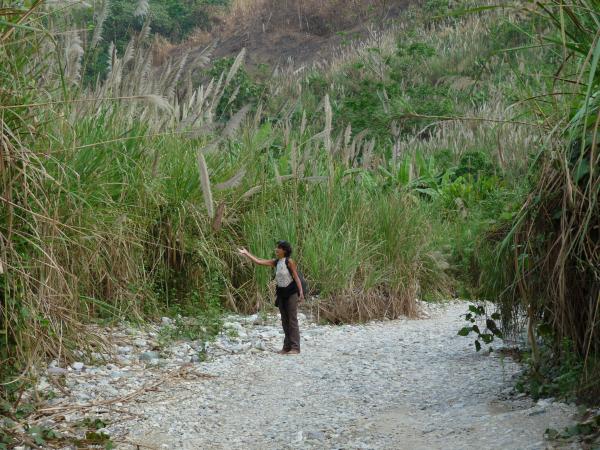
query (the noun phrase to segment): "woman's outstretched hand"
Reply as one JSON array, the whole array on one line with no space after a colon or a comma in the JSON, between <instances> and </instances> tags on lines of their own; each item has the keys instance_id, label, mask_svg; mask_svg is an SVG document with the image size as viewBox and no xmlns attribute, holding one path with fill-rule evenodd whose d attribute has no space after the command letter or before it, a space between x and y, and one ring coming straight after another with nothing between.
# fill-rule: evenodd
<instances>
[{"instance_id":1,"label":"woman's outstretched hand","mask_svg":"<svg viewBox=\"0 0 600 450\"><path fill-rule=\"evenodd\" d=\"M238 250L239 254L243 255L244 256L249 256L249 251L247 249L243 248L239 249Z\"/></svg>"}]
</instances>

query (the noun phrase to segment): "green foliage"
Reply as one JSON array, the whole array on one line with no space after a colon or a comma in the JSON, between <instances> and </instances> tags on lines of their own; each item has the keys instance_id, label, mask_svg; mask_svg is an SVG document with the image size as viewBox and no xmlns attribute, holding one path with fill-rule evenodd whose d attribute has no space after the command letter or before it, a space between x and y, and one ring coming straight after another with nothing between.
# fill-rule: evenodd
<instances>
[{"instance_id":1,"label":"green foliage","mask_svg":"<svg viewBox=\"0 0 600 450\"><path fill-rule=\"evenodd\" d=\"M413 42L407 45L402 42L399 42L397 52L398 56L403 57L410 58L418 60L427 58L435 56L435 49L429 45L425 43L419 42Z\"/></svg>"},{"instance_id":2,"label":"green foliage","mask_svg":"<svg viewBox=\"0 0 600 450\"><path fill-rule=\"evenodd\" d=\"M423 9L431 16L441 16L447 14L449 10L449 6L450 2L449 0L426 0L423 5Z\"/></svg>"},{"instance_id":3,"label":"green foliage","mask_svg":"<svg viewBox=\"0 0 600 450\"><path fill-rule=\"evenodd\" d=\"M172 324L162 327L159 337L159 341L163 344L176 340L184 339L187 340L198 340L202 342L212 340L221 331L223 323L222 318L224 311L219 298L215 296L210 296L201 301L196 293L192 298L192 304L183 309L177 306L172 307L170 313L175 318Z\"/></svg>"},{"instance_id":4,"label":"green foliage","mask_svg":"<svg viewBox=\"0 0 600 450\"><path fill-rule=\"evenodd\" d=\"M424 42L399 42L396 54L383 57L376 48L370 50L385 65L386 77L382 79L378 73L369 71L367 65L361 61L355 63L346 70L345 78L336 80L342 84L344 94L335 107L336 122L343 124L350 124L356 133L367 129L376 137L383 138L388 136L392 121L407 113L414 114L447 116L454 112L453 101L446 86L432 84L425 78L408 85L404 90L402 86L406 81L410 69L416 64L421 64L435 56L435 49ZM401 121L401 131L410 132L417 126L423 127L432 121L408 118ZM314 89L315 95L320 95L327 83L318 77L312 76L308 82L308 87Z\"/></svg>"},{"instance_id":5,"label":"green foliage","mask_svg":"<svg viewBox=\"0 0 600 450\"><path fill-rule=\"evenodd\" d=\"M225 90L216 110L217 116L223 119L229 119L231 115L245 106L249 105L255 108L265 90L264 86L253 80L248 73L245 67L241 67L233 78L231 83ZM223 73L225 77L235 61L235 57L226 57L215 61L213 65L207 74L211 78L218 80Z\"/></svg>"},{"instance_id":6,"label":"green foliage","mask_svg":"<svg viewBox=\"0 0 600 450\"><path fill-rule=\"evenodd\" d=\"M563 443L570 442L578 442L591 448L597 448L597 445L600 441L600 414L598 413L588 412L584 414L583 420L578 421L576 424L565 428L561 431L551 428L546 429L544 435L546 439Z\"/></svg>"},{"instance_id":7,"label":"green foliage","mask_svg":"<svg viewBox=\"0 0 600 450\"><path fill-rule=\"evenodd\" d=\"M108 56L109 43L114 43L118 53L122 55L129 40L140 32L145 20L150 20L152 31L165 37L172 42L179 42L186 38L195 28L210 30L212 26L212 8L228 6L229 0L191 0L184 2L173 0L150 0L148 13L147 17L135 16L134 13L137 7L137 2L126 0L111 0L107 17L103 24L102 33L103 40L93 52L86 55L86 77L89 82L93 83L98 75L103 76L107 71L109 55ZM77 21L86 23L89 28L93 29L95 24L92 10L85 13L78 13Z\"/></svg>"},{"instance_id":8,"label":"green foliage","mask_svg":"<svg viewBox=\"0 0 600 450\"><path fill-rule=\"evenodd\" d=\"M214 218L207 215L197 165L199 150L220 136L213 136L210 122L192 137L181 134L184 127L153 129L151 121L123 102L102 102L91 114L71 123L76 106L59 103L37 109L16 106L0 116L11 135L1 136L36 158L20 160L0 175L5 186L10 186L14 204L30 207L10 216L10 207L0 210L0 226L13 229L10 249L18 267L38 282L53 267L60 268L48 281L61 296L56 303L82 321L104 318L144 319L166 313L175 317L173 326L165 328L160 340L187 339L209 340L220 332L225 301L242 312L254 312L257 305L271 304L268 270L243 265L234 253L237 246L248 246L253 253L269 258L276 240L283 238L294 243L302 270L323 300L346 297L360 308L356 317L330 315L333 321L368 320L371 316L360 309L372 299L382 300L384 315L410 314L410 309L393 309L403 298L410 307L416 298L433 299L448 296L460 281L465 296L480 296L491 283L501 293L511 282L499 267L495 242L523 204L522 186L530 181L517 178L527 163L515 150L511 166L493 156L505 132L510 146L523 143L508 123L484 127L484 122L444 120L449 116L497 114L489 99L517 97L542 84L551 70L543 64L538 77L511 73L508 66L524 60L501 55L500 48L531 42L515 35L513 25L492 26L493 39L452 42L418 19L386 48L371 47L332 72L312 71L302 83L300 98L295 80L270 96L264 95L274 80L258 81L241 67L213 110L220 121L228 119L243 106L262 103L267 113L219 143L216 151L206 154L210 182L214 185L243 172L239 182L213 192L215 206L223 207ZM64 325L63 318L43 317L52 307L35 303L49 296L25 290L32 283L0 275L0 297L10 313L0 326L1 365L22 371L32 329L38 342L49 343L43 355L61 354L68 336L58 341L54 324ZM1 47L9 64L0 65L2 106L40 103L82 94L65 86L41 93L35 83L44 67L32 71L33 45L27 53ZM219 2L157 0L150 5L153 28L175 39L183 38L195 25L207 26L204 8ZM104 70L107 44L113 40L121 51L131 33L140 29L142 21L132 15L133 4L114 1L105 28L103 45L87 58L89 75ZM323 97L328 94L333 112L332 142L343 140L339 132L351 125L351 140L362 132L374 139L370 156L363 147L351 162L343 161L344 145L331 152L323 142ZM476 335L476 349L500 336L494 315L481 325L485 312L473 305L461 334ZM593 178L591 152L580 154L578 145L566 160L578 186L585 186ZM232 67L233 58L223 58L201 76L218 79ZM588 123L597 106L592 94L587 108L571 115L573 123ZM450 1L427 1L424 8L433 15L447 12ZM532 118L515 106L510 111L526 122ZM43 178L20 185L24 173ZM531 269L526 251L519 259L522 268ZM309 125L299 132L304 112ZM89 441L101 441L103 436L89 434ZM557 383L569 384L573 378L570 374ZM530 243L537 251L543 238ZM514 316L502 310L503 321ZM179 106L190 100L177 98Z\"/></svg>"},{"instance_id":9,"label":"green foliage","mask_svg":"<svg viewBox=\"0 0 600 450\"><path fill-rule=\"evenodd\" d=\"M465 337L472 333L476 335L476 338L474 344L476 351L479 352L482 347L482 343L489 346L488 351L492 351L491 345L495 338L499 338L502 339L502 333L498 327L497 323L501 318L500 314L497 312L492 313L489 318L483 305L469 305L469 312L464 315L466 321L470 323L470 325L464 327L459 330L457 335ZM482 321L485 323L485 328L483 329Z\"/></svg>"},{"instance_id":10,"label":"green foliage","mask_svg":"<svg viewBox=\"0 0 600 450\"><path fill-rule=\"evenodd\" d=\"M563 339L559 347L555 346L553 342L554 337L550 327L546 325L539 325L538 333L542 338L543 344L540 348L540 363L536 368L532 363L530 354L526 361L530 364L527 370L517 382L517 389L530 395L535 399L546 397L560 398L569 401L575 401L579 399L592 398L587 395L598 389L598 380L592 380L591 384L582 383L584 372L584 359L576 353L572 342L567 339Z\"/></svg>"},{"instance_id":11,"label":"green foliage","mask_svg":"<svg viewBox=\"0 0 600 450\"><path fill-rule=\"evenodd\" d=\"M495 168L490 159L489 155L483 151L472 151L464 153L461 157L459 164L454 173L455 178L468 176L473 177L476 181L480 178L493 176L495 172Z\"/></svg>"},{"instance_id":12,"label":"green foliage","mask_svg":"<svg viewBox=\"0 0 600 450\"><path fill-rule=\"evenodd\" d=\"M433 255L434 243L421 233L423 229L435 226L427 210L407 209L407 199L392 192L382 194L378 192L377 180L371 179L375 187L372 191L365 188L366 174L360 172L360 182L340 179L330 189L320 186L298 186L302 195L295 194L292 186L278 188L263 197L245 216L243 234L248 240L248 245L252 252L263 255L272 255L276 240L283 238L295 243L299 249L297 257L312 288L323 297L352 289L362 292L370 292L380 289L394 291L409 287L414 277L424 289L423 295L435 297L445 290L445 280L444 270ZM269 272L257 267L255 274L259 286L266 286L269 280ZM268 206L269 214L262 213ZM400 227L404 233L396 233ZM290 214L298 210L301 214Z\"/></svg>"},{"instance_id":13,"label":"green foliage","mask_svg":"<svg viewBox=\"0 0 600 450\"><path fill-rule=\"evenodd\" d=\"M575 1L567 6L558 1L549 1L528 12L538 29L547 29L544 39L556 71L552 84L535 83L529 97L555 96L556 92L570 90L551 102L530 101L528 113L550 130L546 140L554 145L540 147L530 173L531 180L524 203L505 217L505 223L489 236L496 263L485 268L484 288L489 297L496 297L503 311L503 316L513 328L519 322L515 319L525 308L530 324L539 323L548 328L553 340L538 348L534 329L530 330L531 360L531 380L529 388L534 395L567 395L579 381L597 378L591 368L600 348L600 328L595 314L600 288L600 262L597 252L588 252L598 244L597 225L597 208L600 186L590 168L599 162L590 160L597 137L597 120L600 107L600 46L595 31L600 20L600 10L584 1ZM591 381L587 390L590 400L597 402L600 398L597 381ZM539 70L531 68L532 75Z\"/></svg>"},{"instance_id":14,"label":"green foliage","mask_svg":"<svg viewBox=\"0 0 600 450\"><path fill-rule=\"evenodd\" d=\"M110 436L100 430L109 424L105 419L88 417L81 421L75 424L76 428L84 433L84 438L76 437L67 433L60 432L54 429L38 425L31 425L28 421L29 415L35 411L35 407L31 407L29 413L25 416L11 416L19 420L19 422L14 421L7 416L2 415L8 411L0 413L0 449L14 448L17 444L30 441L41 448L49 448L62 447L74 445L78 448L103 448L109 450L115 448Z\"/></svg>"}]
</instances>

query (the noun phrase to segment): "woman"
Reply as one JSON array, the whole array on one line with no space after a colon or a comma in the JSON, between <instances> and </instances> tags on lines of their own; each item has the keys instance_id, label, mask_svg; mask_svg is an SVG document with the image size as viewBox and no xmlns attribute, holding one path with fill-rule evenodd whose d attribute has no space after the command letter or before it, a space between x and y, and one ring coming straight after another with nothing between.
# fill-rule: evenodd
<instances>
[{"instance_id":1,"label":"woman","mask_svg":"<svg viewBox=\"0 0 600 450\"><path fill-rule=\"evenodd\" d=\"M278 353L281 354L291 355L300 353L300 336L297 315L297 305L304 300L304 294L300 280L298 275L296 263L290 258L292 251L291 245L285 241L279 241L275 250L276 259L272 260L268 259L260 259L251 254L245 249L238 249L239 253L258 265L268 266L277 268L275 277L277 286L276 288L277 304L281 314L281 319L285 337L283 347Z\"/></svg>"}]
</instances>

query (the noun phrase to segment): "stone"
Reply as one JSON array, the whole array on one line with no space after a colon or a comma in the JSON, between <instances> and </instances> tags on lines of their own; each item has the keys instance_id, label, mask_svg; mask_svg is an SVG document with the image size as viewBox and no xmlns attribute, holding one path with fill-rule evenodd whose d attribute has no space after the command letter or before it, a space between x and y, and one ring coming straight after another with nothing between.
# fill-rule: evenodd
<instances>
[{"instance_id":1,"label":"stone","mask_svg":"<svg viewBox=\"0 0 600 450\"><path fill-rule=\"evenodd\" d=\"M326 437L325 435L326 434L321 431L308 431L306 434L306 438L307 440L311 440L324 441Z\"/></svg>"},{"instance_id":2,"label":"stone","mask_svg":"<svg viewBox=\"0 0 600 450\"><path fill-rule=\"evenodd\" d=\"M42 377L38 382L36 388L40 391L45 391L51 387L51 385L50 385L45 377Z\"/></svg>"},{"instance_id":3,"label":"stone","mask_svg":"<svg viewBox=\"0 0 600 450\"><path fill-rule=\"evenodd\" d=\"M543 433L549 423L558 430L571 425L574 406L558 403L534 403L527 397L518 401L506 393L516 382L510 377L523 369L510 358L483 358L473 350L472 340L456 336L463 323L468 304L457 302L427 307L433 318L426 321L410 319L346 326L317 325L308 321L301 326L301 335L311 337L303 340L301 357L286 357L276 354L282 343L281 325L273 313L253 326L254 317L229 316L225 320L229 327L213 341L173 342L161 352L146 347L138 349L132 340L143 339L150 346L153 328L148 326L144 335L128 328L107 329L105 336L117 342L132 339L129 350L117 356L124 366L113 363L86 370L85 376L72 371L64 374L71 397L60 394L48 405L62 407L111 399L124 399L115 403L106 430L112 436L129 435L133 441L142 441L151 435L156 448L260 448L270 449L289 448L365 449L422 447L455 450L472 447L475 432L481 448L544 448ZM158 389L145 391L142 397L128 401L126 395L155 383L165 377L169 380ZM82 419L86 412L75 409L63 415L70 425ZM231 338L226 330L246 333L248 338ZM170 376L184 366L183 376Z\"/></svg>"},{"instance_id":4,"label":"stone","mask_svg":"<svg viewBox=\"0 0 600 450\"><path fill-rule=\"evenodd\" d=\"M132 352L132 347L130 346L119 346L117 349L117 353L123 355L124 355L128 354Z\"/></svg>"},{"instance_id":5,"label":"stone","mask_svg":"<svg viewBox=\"0 0 600 450\"><path fill-rule=\"evenodd\" d=\"M146 347L147 345L147 341L144 339L138 338L134 340L134 345L137 347Z\"/></svg>"},{"instance_id":6,"label":"stone","mask_svg":"<svg viewBox=\"0 0 600 450\"><path fill-rule=\"evenodd\" d=\"M58 367L50 367L47 371L48 374L53 375L64 375L68 373L68 370Z\"/></svg>"},{"instance_id":7,"label":"stone","mask_svg":"<svg viewBox=\"0 0 600 450\"><path fill-rule=\"evenodd\" d=\"M150 361L157 360L159 359L159 355L157 352L153 351L146 351L148 352L144 352L138 357L142 361Z\"/></svg>"},{"instance_id":8,"label":"stone","mask_svg":"<svg viewBox=\"0 0 600 450\"><path fill-rule=\"evenodd\" d=\"M73 362L75 363L71 364L71 368L76 371L81 371L83 370L85 366L84 363L80 362Z\"/></svg>"}]
</instances>

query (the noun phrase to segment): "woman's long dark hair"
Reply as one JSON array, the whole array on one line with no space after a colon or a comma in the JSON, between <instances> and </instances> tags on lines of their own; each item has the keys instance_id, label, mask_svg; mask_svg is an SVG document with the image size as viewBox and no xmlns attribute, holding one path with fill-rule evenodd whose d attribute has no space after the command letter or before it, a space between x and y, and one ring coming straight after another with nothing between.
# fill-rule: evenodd
<instances>
[{"instance_id":1,"label":"woman's long dark hair","mask_svg":"<svg viewBox=\"0 0 600 450\"><path fill-rule=\"evenodd\" d=\"M285 254L285 257L288 258L291 256L292 252L292 248L290 243L284 240L281 240L277 242L277 248L279 248L283 250Z\"/></svg>"}]
</instances>

